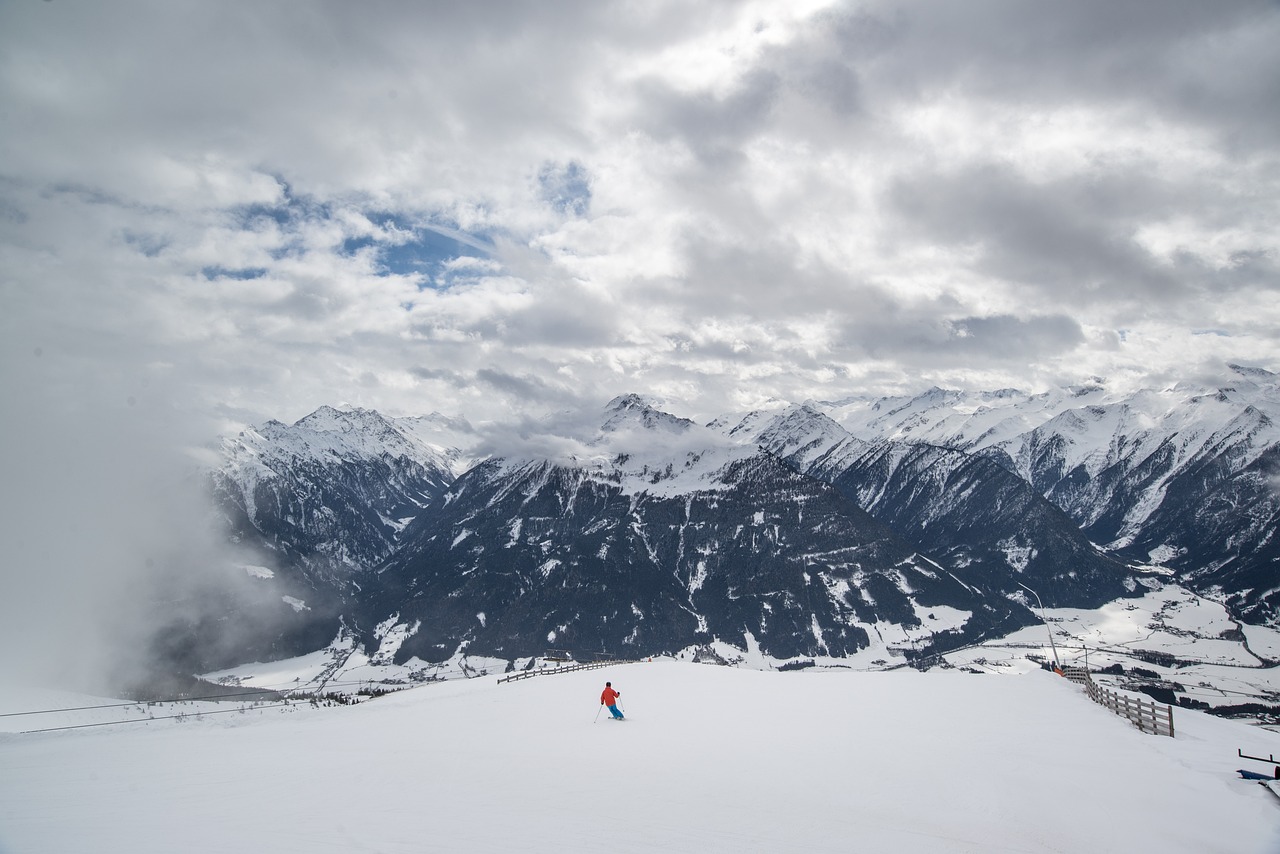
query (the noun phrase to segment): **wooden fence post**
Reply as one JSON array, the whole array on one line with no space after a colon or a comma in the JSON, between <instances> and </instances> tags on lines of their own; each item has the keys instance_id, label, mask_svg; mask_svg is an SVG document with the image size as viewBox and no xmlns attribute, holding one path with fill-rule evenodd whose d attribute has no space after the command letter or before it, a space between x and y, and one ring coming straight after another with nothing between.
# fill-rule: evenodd
<instances>
[{"instance_id":1,"label":"wooden fence post","mask_svg":"<svg viewBox=\"0 0 1280 854\"><path fill-rule=\"evenodd\" d=\"M1172 706L1165 704L1163 716L1156 702L1127 696L1113 690L1099 686L1092 679L1087 671L1082 675L1088 697L1118 715L1126 718L1144 733L1163 734L1174 737L1173 711ZM1167 733L1162 731L1167 728Z\"/></svg>"}]
</instances>

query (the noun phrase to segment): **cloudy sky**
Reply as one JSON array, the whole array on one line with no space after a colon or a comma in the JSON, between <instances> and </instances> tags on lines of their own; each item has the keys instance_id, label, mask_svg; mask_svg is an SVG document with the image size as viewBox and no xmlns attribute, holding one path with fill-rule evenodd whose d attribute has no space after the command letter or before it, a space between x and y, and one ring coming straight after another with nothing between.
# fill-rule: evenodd
<instances>
[{"instance_id":1,"label":"cloudy sky","mask_svg":"<svg viewBox=\"0 0 1280 854\"><path fill-rule=\"evenodd\" d=\"M459 3L8 0L0 5L0 285L4 396L68 421L86 417L161 422L178 412L194 434L272 418L295 420L323 403L371 406L392 414L459 413L477 421L598 405L626 390L668 399L674 412L702 419L772 397L794 400L948 387L1037 389L1098 375L1123 385L1205 377L1227 360L1280 370L1280 8L1273 2L715 2L708 0Z\"/></svg>"},{"instance_id":2,"label":"cloudy sky","mask_svg":"<svg viewBox=\"0 0 1280 854\"><path fill-rule=\"evenodd\" d=\"M137 661L151 631L201 594L190 583L234 558L208 529L204 504L187 491L191 448L268 417L293 422L324 403L369 406L391 414L459 413L486 427L491 445L632 390L662 399L673 413L701 420L766 401L921 391L929 386L1040 389L1100 375L1119 387L1212 378L1228 360L1280 371L1280 7L1274 1L868 2L710 0L210 3L205 0L0 0L0 631L0 668L99 672Z\"/></svg>"}]
</instances>

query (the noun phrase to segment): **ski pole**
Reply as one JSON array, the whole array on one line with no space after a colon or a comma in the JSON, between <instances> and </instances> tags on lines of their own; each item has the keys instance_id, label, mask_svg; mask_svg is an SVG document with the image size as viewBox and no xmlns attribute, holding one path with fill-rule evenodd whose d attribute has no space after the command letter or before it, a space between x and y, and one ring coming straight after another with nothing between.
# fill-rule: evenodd
<instances>
[{"instance_id":1,"label":"ski pole","mask_svg":"<svg viewBox=\"0 0 1280 854\"><path fill-rule=\"evenodd\" d=\"M599 716L600 712L603 708L603 703L601 703L600 706L597 711L597 714L593 720L593 724L598 721Z\"/></svg>"}]
</instances>

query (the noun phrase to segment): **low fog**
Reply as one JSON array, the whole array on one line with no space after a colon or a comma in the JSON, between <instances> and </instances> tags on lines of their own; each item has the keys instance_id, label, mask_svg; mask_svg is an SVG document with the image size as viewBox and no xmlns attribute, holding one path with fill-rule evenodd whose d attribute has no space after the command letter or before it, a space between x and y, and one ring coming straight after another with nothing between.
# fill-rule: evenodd
<instances>
[{"instance_id":1,"label":"low fog","mask_svg":"<svg viewBox=\"0 0 1280 854\"><path fill-rule=\"evenodd\" d=\"M214 419L189 414L181 385L167 383L157 368L116 355L115 382L82 382L84 361L98 354L48 328L11 329L4 346L5 436L0 445L0 540L5 546L0 576L0 684L16 681L99 692L142 691L164 684L192 661L242 646L244 625L226 631L218 620L230 600L252 611L254 598L263 596L240 566L245 562L270 563L266 556L237 553L219 529L199 471L201 449L216 435ZM189 648L196 637L204 649Z\"/></svg>"}]
</instances>

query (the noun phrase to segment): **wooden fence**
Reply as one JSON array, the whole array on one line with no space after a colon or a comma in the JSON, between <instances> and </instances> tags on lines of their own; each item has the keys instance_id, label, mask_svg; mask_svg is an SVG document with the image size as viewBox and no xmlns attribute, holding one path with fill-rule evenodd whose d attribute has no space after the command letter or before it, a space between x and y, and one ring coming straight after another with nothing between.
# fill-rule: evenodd
<instances>
[{"instance_id":1,"label":"wooden fence","mask_svg":"<svg viewBox=\"0 0 1280 854\"><path fill-rule=\"evenodd\" d=\"M1088 670L1080 666L1067 665L1062 668L1062 675L1070 681L1083 685L1091 681L1091 678Z\"/></svg>"},{"instance_id":2,"label":"wooden fence","mask_svg":"<svg viewBox=\"0 0 1280 854\"><path fill-rule=\"evenodd\" d=\"M608 660L579 663L561 667L533 669L513 673L498 680L499 683L510 682L542 675L552 675L594 669L623 664L636 663L630 659L613 659Z\"/></svg>"},{"instance_id":3,"label":"wooden fence","mask_svg":"<svg viewBox=\"0 0 1280 854\"><path fill-rule=\"evenodd\" d=\"M1117 714L1128 719L1144 732L1172 737L1175 735L1172 706L1128 696L1098 685L1083 668L1068 667L1064 669L1064 677L1083 684L1090 698Z\"/></svg>"}]
</instances>

